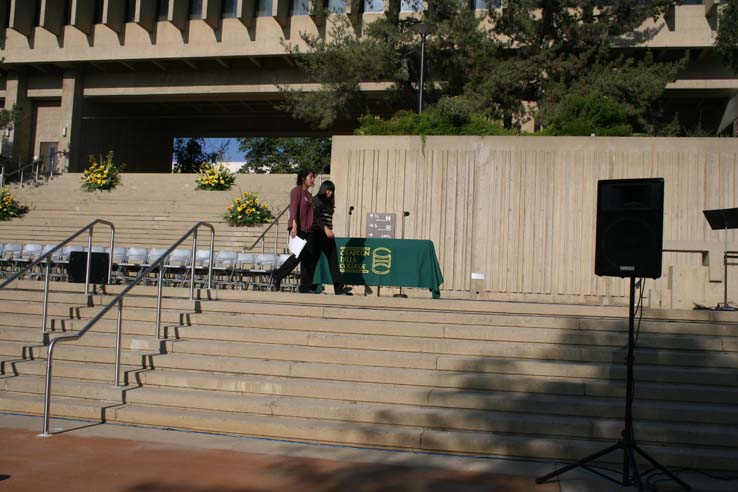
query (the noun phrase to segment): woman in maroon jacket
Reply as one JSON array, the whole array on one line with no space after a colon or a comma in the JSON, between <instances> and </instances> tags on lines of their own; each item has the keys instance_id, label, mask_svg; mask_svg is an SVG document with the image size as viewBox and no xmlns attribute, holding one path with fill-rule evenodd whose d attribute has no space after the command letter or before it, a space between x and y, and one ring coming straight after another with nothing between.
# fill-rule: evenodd
<instances>
[{"instance_id":1,"label":"woman in maroon jacket","mask_svg":"<svg viewBox=\"0 0 738 492\"><path fill-rule=\"evenodd\" d=\"M316 256L317 245L313 234L312 227L314 219L313 206L313 197L308 190L313 186L315 177L314 171L302 169L297 174L297 184L290 193L290 210L288 224L288 229L291 237L298 236L308 241L298 258L292 255L276 270L272 274L272 283L276 291L280 290L281 282L299 263L301 267L301 272L299 292L304 293L312 292L312 281L315 268L319 256ZM317 250L318 255L321 251Z\"/></svg>"}]
</instances>

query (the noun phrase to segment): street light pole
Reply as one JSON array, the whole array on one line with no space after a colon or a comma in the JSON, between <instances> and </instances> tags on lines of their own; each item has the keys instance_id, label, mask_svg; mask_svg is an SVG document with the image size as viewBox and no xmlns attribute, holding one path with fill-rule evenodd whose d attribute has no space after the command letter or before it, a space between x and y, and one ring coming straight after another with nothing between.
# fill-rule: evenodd
<instances>
[{"instance_id":1,"label":"street light pole","mask_svg":"<svg viewBox=\"0 0 738 492\"><path fill-rule=\"evenodd\" d=\"M436 31L436 25L424 23L421 22L412 26L411 29L417 32L421 35L421 52L420 69L419 92L419 97L418 114L422 113L423 107L424 77L424 66L425 64L424 59L426 40L427 36Z\"/></svg>"}]
</instances>

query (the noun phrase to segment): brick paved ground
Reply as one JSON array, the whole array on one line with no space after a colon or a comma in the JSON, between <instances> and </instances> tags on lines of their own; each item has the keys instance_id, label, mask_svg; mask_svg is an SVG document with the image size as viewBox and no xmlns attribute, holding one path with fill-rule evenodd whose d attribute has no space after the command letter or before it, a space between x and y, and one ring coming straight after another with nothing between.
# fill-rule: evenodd
<instances>
[{"instance_id":1,"label":"brick paved ground","mask_svg":"<svg viewBox=\"0 0 738 492\"><path fill-rule=\"evenodd\" d=\"M71 432L59 434L49 438L37 437L38 432L25 429L0 428L0 440L3 450L0 456L0 491L46 492L53 491L96 492L100 491L129 492L261 492L294 491L325 492L453 492L530 492L560 492L558 484L536 486L533 478L495 474L377 463L361 463L287 456L279 456L220 449L209 449L135 440L100 437L80 437Z\"/></svg>"}]
</instances>

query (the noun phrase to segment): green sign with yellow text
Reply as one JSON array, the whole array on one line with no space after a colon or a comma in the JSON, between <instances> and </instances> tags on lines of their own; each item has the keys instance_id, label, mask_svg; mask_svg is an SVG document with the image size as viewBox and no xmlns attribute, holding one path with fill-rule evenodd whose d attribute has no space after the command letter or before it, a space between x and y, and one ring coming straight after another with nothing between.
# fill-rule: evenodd
<instances>
[{"instance_id":1,"label":"green sign with yellow text","mask_svg":"<svg viewBox=\"0 0 738 492\"><path fill-rule=\"evenodd\" d=\"M360 285L427 288L432 291L434 299L440 297L440 285L444 282L432 241L426 240L359 238L336 238L339 258L339 267L344 277L344 282L349 285ZM321 255L314 278L315 284L328 284L332 282L326 259Z\"/></svg>"}]
</instances>

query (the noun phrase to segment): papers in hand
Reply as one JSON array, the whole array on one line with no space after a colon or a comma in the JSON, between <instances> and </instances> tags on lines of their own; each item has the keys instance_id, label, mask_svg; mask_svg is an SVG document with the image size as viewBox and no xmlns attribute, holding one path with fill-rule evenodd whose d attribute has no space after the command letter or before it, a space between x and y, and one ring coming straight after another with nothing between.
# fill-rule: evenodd
<instances>
[{"instance_id":1,"label":"papers in hand","mask_svg":"<svg viewBox=\"0 0 738 492\"><path fill-rule=\"evenodd\" d=\"M298 236L290 237L288 245L289 250L295 257L299 257L299 256L307 241Z\"/></svg>"}]
</instances>

